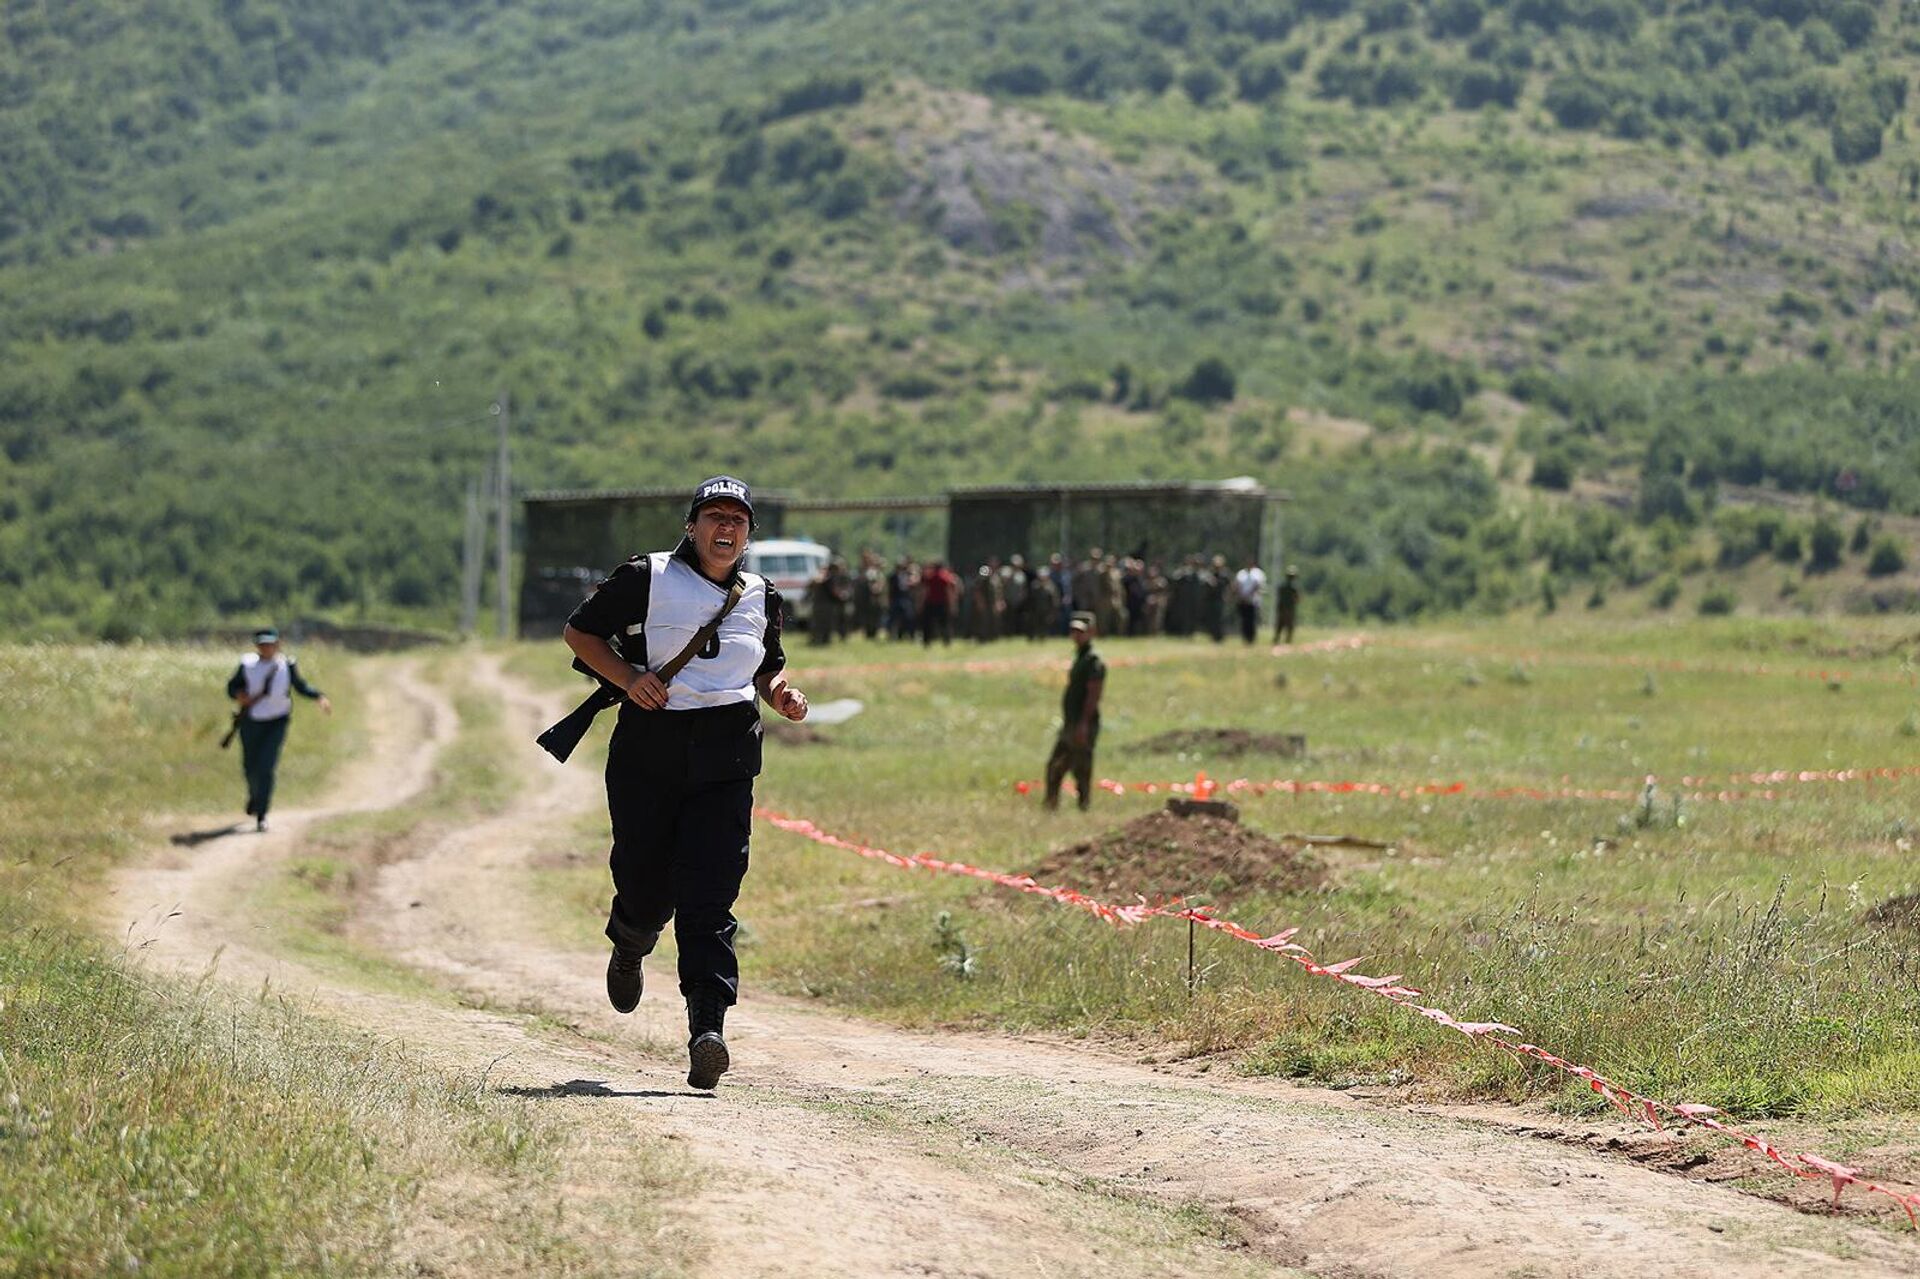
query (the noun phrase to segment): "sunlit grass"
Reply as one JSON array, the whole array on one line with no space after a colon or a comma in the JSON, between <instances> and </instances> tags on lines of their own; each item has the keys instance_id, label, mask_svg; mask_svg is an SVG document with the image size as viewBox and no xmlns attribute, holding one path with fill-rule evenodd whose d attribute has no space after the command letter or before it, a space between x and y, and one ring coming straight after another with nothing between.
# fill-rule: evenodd
<instances>
[{"instance_id":1,"label":"sunlit grass","mask_svg":"<svg viewBox=\"0 0 1920 1279\"><path fill-rule=\"evenodd\" d=\"M431 1264L517 1275L633 1273L584 1243L569 1219L605 1206L570 1205L559 1188L571 1179L562 1129L535 1101L502 1095L418 1062L299 1005L155 977L128 965L101 936L106 870L161 838L155 817L197 828L241 806L238 758L215 748L226 721L223 688L233 657L194 649L0 648L0 936L0 1273L57 1276L356 1275L413 1272L423 1226L434 1224ZM341 711L330 721L301 708L280 774L287 807L312 799L330 768L365 742L359 662L315 652L306 659ZM487 734L499 711L471 700L480 745L465 737L447 761L451 792L465 808L498 802L503 752ZM645 1202L682 1174L644 1141L618 1155L638 1198L618 1208L629 1224L653 1211ZM332 902L346 863L317 854L303 864L318 906ZM682 1254L663 1246L649 1273L671 1272Z\"/></svg>"},{"instance_id":2,"label":"sunlit grass","mask_svg":"<svg viewBox=\"0 0 1920 1279\"><path fill-rule=\"evenodd\" d=\"M1909 679L1911 638L1891 624L1814 621L1787 624L1468 626L1384 632L1364 651L1278 658L1233 644L1107 641L1112 670L1097 772L1125 780L1284 778L1607 788L1634 795L1655 774L1655 800L1521 800L1462 796L1278 795L1242 797L1243 821L1266 832L1344 833L1393 844L1392 850L1330 849L1326 891L1240 899L1223 912L1264 933L1290 925L1323 961L1366 955L1365 972L1399 972L1460 1017L1508 1021L1539 1042L1652 1093L1758 1115L1828 1115L1920 1107L1920 968L1910 936L1863 923L1873 902L1920 888L1910 851L1920 778L1781 786L1778 799L1720 803L1684 798L1681 776L1920 764L1920 742L1901 728L1919 699ZM1231 1050L1240 1068L1331 1081L1402 1081L1440 1092L1518 1097L1562 1084L1347 987L1316 981L1255 948L1201 935L1197 995L1188 995L1185 930L1164 920L1124 932L1044 902L860 860L762 827L741 904L747 980L909 1022L958 1021L1151 1035L1197 1051ZM1069 653L1062 642L932 650L878 645L791 649L795 677L816 701L855 696L867 709L817 745L771 746L759 802L897 852L930 851L996 869L1022 871L1048 851L1159 807L1159 797L1098 795L1091 815L1045 813L1012 784L1041 774ZM1172 757L1136 749L1165 730L1211 726L1307 734L1310 759ZM546 876L581 911L605 903L599 841L578 869ZM957 934L974 959L967 978L941 960ZM564 661L532 652L517 659L522 671L561 670Z\"/></svg>"}]
</instances>

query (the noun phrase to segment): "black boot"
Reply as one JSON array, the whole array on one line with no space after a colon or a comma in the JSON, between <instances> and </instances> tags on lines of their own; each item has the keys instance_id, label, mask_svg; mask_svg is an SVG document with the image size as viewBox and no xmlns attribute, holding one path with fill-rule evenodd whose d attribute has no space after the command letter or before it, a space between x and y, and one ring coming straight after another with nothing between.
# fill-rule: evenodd
<instances>
[{"instance_id":1,"label":"black boot","mask_svg":"<svg viewBox=\"0 0 1920 1279\"><path fill-rule=\"evenodd\" d=\"M687 996L690 1067L687 1082L690 1087L701 1090L712 1090L730 1065L730 1055L722 1034L728 1002L725 991L710 987L699 987Z\"/></svg>"},{"instance_id":2,"label":"black boot","mask_svg":"<svg viewBox=\"0 0 1920 1279\"><path fill-rule=\"evenodd\" d=\"M614 1009L621 1013L631 1013L637 1006L642 994L643 986L642 960L652 951L652 939L643 945L615 942L606 973L606 987L609 1000Z\"/></svg>"}]
</instances>

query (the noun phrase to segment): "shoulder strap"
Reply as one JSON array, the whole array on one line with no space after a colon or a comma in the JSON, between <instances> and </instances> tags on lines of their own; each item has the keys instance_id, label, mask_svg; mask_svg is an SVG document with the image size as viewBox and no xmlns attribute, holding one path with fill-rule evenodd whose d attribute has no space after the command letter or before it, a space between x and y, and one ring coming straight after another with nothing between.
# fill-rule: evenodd
<instances>
[{"instance_id":1,"label":"shoulder strap","mask_svg":"<svg viewBox=\"0 0 1920 1279\"><path fill-rule=\"evenodd\" d=\"M713 639L725 618L739 602L744 592L744 581L742 577L736 576L728 592L726 599L718 613L694 635L687 645L672 659L653 671L664 685L670 682L690 660Z\"/></svg>"}]
</instances>

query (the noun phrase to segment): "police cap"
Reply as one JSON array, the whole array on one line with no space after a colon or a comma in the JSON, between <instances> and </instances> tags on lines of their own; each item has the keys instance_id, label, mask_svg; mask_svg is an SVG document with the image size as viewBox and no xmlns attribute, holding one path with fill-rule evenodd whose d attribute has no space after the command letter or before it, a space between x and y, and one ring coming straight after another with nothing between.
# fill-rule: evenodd
<instances>
[{"instance_id":1,"label":"police cap","mask_svg":"<svg viewBox=\"0 0 1920 1279\"><path fill-rule=\"evenodd\" d=\"M715 501L728 500L737 502L746 508L751 522L754 513L750 487L743 481L730 475L720 475L705 480L697 488L689 504L686 519L690 524L702 507Z\"/></svg>"}]
</instances>

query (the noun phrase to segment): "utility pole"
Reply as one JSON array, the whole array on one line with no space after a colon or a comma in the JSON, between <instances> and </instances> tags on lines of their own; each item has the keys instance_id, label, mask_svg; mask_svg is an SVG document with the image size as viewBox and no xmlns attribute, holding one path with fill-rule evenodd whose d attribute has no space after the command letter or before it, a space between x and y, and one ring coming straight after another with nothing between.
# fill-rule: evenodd
<instances>
[{"instance_id":1,"label":"utility pole","mask_svg":"<svg viewBox=\"0 0 1920 1279\"><path fill-rule=\"evenodd\" d=\"M508 393L503 390L496 399L493 410L498 419L498 455L496 465L497 570L498 602L497 628L499 637L504 640L512 636L510 587L511 579L511 509L510 504L511 482L509 441L510 417L510 402Z\"/></svg>"},{"instance_id":2,"label":"utility pole","mask_svg":"<svg viewBox=\"0 0 1920 1279\"><path fill-rule=\"evenodd\" d=\"M486 527L483 509L483 499L491 494L494 486L493 470L489 464L483 477L476 475L468 480L463 537L462 580L460 624L460 633L464 636L471 636L476 629L485 557Z\"/></svg>"}]
</instances>

